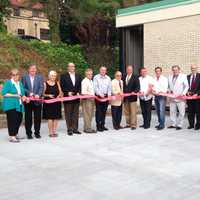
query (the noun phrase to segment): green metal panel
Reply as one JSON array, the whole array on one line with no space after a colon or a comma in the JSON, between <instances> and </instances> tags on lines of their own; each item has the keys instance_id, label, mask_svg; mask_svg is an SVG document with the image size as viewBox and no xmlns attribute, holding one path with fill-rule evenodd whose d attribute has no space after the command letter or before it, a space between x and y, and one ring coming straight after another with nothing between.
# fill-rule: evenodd
<instances>
[{"instance_id":1,"label":"green metal panel","mask_svg":"<svg viewBox=\"0 0 200 200\"><path fill-rule=\"evenodd\" d=\"M184 5L186 5L194 3L200 2L200 0L164 0L160 1L151 3L147 3L142 5L130 7L129 8L119 9L117 15L118 16L123 16L136 14L141 13L148 12L152 11L157 10L168 8Z\"/></svg>"}]
</instances>

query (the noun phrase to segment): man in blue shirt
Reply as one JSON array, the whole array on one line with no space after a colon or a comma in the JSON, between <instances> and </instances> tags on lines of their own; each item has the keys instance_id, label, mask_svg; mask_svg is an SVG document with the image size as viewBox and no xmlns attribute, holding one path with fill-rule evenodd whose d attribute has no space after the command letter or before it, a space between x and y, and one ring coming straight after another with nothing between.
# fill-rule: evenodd
<instances>
[{"instance_id":1,"label":"man in blue shirt","mask_svg":"<svg viewBox=\"0 0 200 200\"><path fill-rule=\"evenodd\" d=\"M94 87L95 95L99 98L103 98L111 96L112 88L111 80L109 76L105 74L107 74L107 69L105 66L101 66L99 70L99 74L97 74L94 78ZM101 102L97 100L95 101L96 105L96 114L95 112L96 119L97 131L101 131L100 132L108 130L105 126L105 118L107 109L109 102L110 101Z\"/></svg>"}]
</instances>

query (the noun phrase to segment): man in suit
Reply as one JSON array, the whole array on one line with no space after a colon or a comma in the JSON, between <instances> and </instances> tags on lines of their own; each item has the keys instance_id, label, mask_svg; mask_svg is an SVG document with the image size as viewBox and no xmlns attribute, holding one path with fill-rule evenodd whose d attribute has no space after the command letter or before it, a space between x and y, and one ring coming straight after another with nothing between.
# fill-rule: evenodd
<instances>
[{"instance_id":1,"label":"man in suit","mask_svg":"<svg viewBox=\"0 0 200 200\"><path fill-rule=\"evenodd\" d=\"M173 75L169 76L169 92L174 95L175 95L175 97L186 95L188 91L189 87L186 75L181 73L180 71L180 67L177 65L173 66L172 67L172 74ZM185 113L185 100L180 99L176 98L170 98L170 116L172 124L172 125L167 128L174 128L177 130L178 130L182 129Z\"/></svg>"},{"instance_id":2,"label":"man in suit","mask_svg":"<svg viewBox=\"0 0 200 200\"><path fill-rule=\"evenodd\" d=\"M194 100L187 100L188 112L188 118L189 124L188 129L190 129L194 128L195 130L199 130L200 128L200 100L198 99ZM191 66L191 74L188 75L187 78L189 86L189 89L187 95L190 96L195 96L200 95L200 74L198 73L197 72L197 65L193 64ZM195 123L195 119L196 117L196 121Z\"/></svg>"},{"instance_id":3,"label":"man in suit","mask_svg":"<svg viewBox=\"0 0 200 200\"><path fill-rule=\"evenodd\" d=\"M41 98L43 94L44 86L44 82L43 77L39 74L37 74L37 69L36 65L30 65L28 70L28 74L24 75L22 78L22 82L24 86L25 90L25 94L28 98L29 97ZM33 139L32 134L32 115L34 112L34 134L37 139L41 138L40 134L41 118L42 103L41 103L37 101L32 101L28 103L25 103L25 125L27 137L29 139Z\"/></svg>"},{"instance_id":4,"label":"man in suit","mask_svg":"<svg viewBox=\"0 0 200 200\"><path fill-rule=\"evenodd\" d=\"M79 95L81 92L81 80L82 82L81 76L77 73L75 71L75 64L73 63L69 63L68 66L68 72L64 74L61 75L60 82L61 88L65 98L66 97L67 97ZM78 131L79 110L80 100L78 99L76 100L68 101L64 102L64 107L66 123L68 131L68 135L79 134L82 132Z\"/></svg>"},{"instance_id":5,"label":"man in suit","mask_svg":"<svg viewBox=\"0 0 200 200\"><path fill-rule=\"evenodd\" d=\"M137 96L132 96L128 97L125 97L124 100L124 111L126 119L126 128L130 128L129 127L133 130L135 130L137 126ZM133 66L132 65L128 65L126 68L126 75L123 77L124 93L130 93L134 92L136 93L140 91L140 85L138 76L134 75L133 68Z\"/></svg>"},{"instance_id":6,"label":"man in suit","mask_svg":"<svg viewBox=\"0 0 200 200\"><path fill-rule=\"evenodd\" d=\"M123 100L122 97L117 98L119 99L113 100L111 102L112 120L113 124L113 128L116 130L118 130L122 128L120 124L121 123L122 115L122 104ZM122 95L123 93L123 81L121 80L122 78L122 73L119 71L118 70L115 74L115 79L112 80L112 95Z\"/></svg>"}]
</instances>

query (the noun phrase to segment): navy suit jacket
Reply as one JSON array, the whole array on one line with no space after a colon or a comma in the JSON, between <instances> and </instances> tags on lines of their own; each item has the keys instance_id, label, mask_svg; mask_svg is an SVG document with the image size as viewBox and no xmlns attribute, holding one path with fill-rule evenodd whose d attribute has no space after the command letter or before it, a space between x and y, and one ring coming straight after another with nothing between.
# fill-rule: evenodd
<instances>
[{"instance_id":1,"label":"navy suit jacket","mask_svg":"<svg viewBox=\"0 0 200 200\"><path fill-rule=\"evenodd\" d=\"M24 87L25 91L25 95L28 97L29 97L31 92L32 93L35 95L40 95L38 96L42 97L44 89L44 81L42 76L38 74L36 75L35 75L33 88L32 90L30 78L29 74L27 74L22 77L22 83ZM38 101L37 103L39 103Z\"/></svg>"}]
</instances>

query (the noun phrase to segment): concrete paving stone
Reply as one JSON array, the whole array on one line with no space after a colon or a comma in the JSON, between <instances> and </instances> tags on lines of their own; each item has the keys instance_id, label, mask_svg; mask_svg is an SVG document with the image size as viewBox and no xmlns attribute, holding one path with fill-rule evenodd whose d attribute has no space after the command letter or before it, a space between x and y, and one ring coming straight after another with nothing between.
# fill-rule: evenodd
<instances>
[{"instance_id":1,"label":"concrete paving stone","mask_svg":"<svg viewBox=\"0 0 200 200\"><path fill-rule=\"evenodd\" d=\"M66 125L64 120L60 120L58 130L59 138L49 138L48 135L47 123L43 123L41 129L42 140L30 140L24 139L18 144L12 144L8 142L7 129L0 129L0 200L78 200L155 200L200 200L200 131L188 130L186 128L188 124L185 118L184 129L179 131L166 129L159 131L155 130L156 116L153 114L152 124L152 128L146 130L139 128L134 131L127 129L116 131L112 129L112 120L108 116L106 125L110 131L91 135L83 134L70 137L66 135ZM23 125L20 130L20 135L25 137L25 131ZM83 121L81 117L80 122L80 129L82 132ZM138 124L142 124L141 115ZM167 117L167 123L169 126L169 117Z\"/></svg>"}]
</instances>

